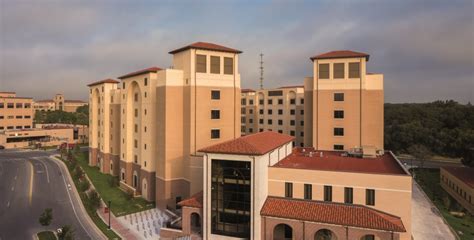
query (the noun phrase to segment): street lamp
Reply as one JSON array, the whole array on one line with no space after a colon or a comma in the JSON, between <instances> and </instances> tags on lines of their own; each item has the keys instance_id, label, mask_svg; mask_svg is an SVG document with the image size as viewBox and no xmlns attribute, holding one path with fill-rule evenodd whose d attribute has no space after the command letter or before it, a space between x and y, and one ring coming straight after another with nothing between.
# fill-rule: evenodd
<instances>
[{"instance_id":1,"label":"street lamp","mask_svg":"<svg viewBox=\"0 0 474 240\"><path fill-rule=\"evenodd\" d=\"M108 203L109 203L108 209L109 207L109 222L108 229L111 229L111 220L110 222L111 216L111 202L109 199Z\"/></svg>"}]
</instances>

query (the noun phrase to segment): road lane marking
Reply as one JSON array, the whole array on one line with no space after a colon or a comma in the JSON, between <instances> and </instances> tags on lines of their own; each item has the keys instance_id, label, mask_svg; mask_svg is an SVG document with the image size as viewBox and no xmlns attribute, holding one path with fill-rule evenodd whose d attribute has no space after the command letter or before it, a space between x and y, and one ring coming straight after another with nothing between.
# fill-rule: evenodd
<instances>
[{"instance_id":1,"label":"road lane marking","mask_svg":"<svg viewBox=\"0 0 474 240\"><path fill-rule=\"evenodd\" d=\"M34 172L32 163L29 160L28 162L30 166L30 178L29 195L29 204L31 207L32 199L33 184L33 180Z\"/></svg>"},{"instance_id":2,"label":"road lane marking","mask_svg":"<svg viewBox=\"0 0 474 240\"><path fill-rule=\"evenodd\" d=\"M44 166L46 173L47 178L47 182L50 183L49 175L47 167L45 163L40 159L38 159L40 163Z\"/></svg>"}]
</instances>

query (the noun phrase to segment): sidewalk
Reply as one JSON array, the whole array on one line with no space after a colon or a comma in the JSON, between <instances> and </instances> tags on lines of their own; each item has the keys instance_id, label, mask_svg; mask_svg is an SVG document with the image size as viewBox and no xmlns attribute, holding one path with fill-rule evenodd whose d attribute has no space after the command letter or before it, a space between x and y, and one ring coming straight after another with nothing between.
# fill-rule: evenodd
<instances>
[{"instance_id":1,"label":"sidewalk","mask_svg":"<svg viewBox=\"0 0 474 240\"><path fill-rule=\"evenodd\" d=\"M116 218L113 214L111 214L110 219L111 223L111 227L121 238L125 240L135 240L140 239L135 236L131 230L121 224ZM104 206L101 206L97 211L98 214L101 219L108 225L109 213L105 213L104 208Z\"/></svg>"}]
</instances>

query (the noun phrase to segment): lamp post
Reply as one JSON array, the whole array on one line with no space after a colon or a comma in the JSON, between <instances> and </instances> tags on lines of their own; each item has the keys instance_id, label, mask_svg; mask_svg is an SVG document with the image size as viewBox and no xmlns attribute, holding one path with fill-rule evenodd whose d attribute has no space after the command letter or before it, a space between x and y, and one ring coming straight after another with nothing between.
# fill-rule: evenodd
<instances>
[{"instance_id":1,"label":"lamp post","mask_svg":"<svg viewBox=\"0 0 474 240\"><path fill-rule=\"evenodd\" d=\"M108 202L109 204L108 208L109 206L109 220L108 218L109 222L108 229L111 229L111 220L110 222L111 216L111 201L109 200Z\"/></svg>"}]
</instances>

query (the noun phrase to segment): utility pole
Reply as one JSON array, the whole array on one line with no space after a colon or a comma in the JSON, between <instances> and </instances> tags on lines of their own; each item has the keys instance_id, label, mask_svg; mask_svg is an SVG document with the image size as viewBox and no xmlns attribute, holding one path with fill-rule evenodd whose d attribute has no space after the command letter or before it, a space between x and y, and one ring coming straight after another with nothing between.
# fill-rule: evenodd
<instances>
[{"instance_id":1,"label":"utility pole","mask_svg":"<svg viewBox=\"0 0 474 240\"><path fill-rule=\"evenodd\" d=\"M264 64L263 60L263 56L264 56L262 52L260 55L260 90L263 90L263 77L264 71L263 62Z\"/></svg>"}]
</instances>

